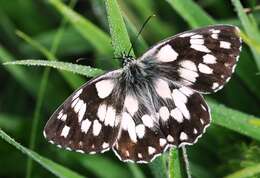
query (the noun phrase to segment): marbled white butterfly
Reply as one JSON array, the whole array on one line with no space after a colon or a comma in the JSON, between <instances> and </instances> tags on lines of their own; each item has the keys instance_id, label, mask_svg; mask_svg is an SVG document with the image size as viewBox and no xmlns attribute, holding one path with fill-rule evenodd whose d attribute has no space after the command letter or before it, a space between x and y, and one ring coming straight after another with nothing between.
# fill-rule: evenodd
<instances>
[{"instance_id":1,"label":"marbled white butterfly","mask_svg":"<svg viewBox=\"0 0 260 178\"><path fill-rule=\"evenodd\" d=\"M239 30L236 26L224 25L216 25L189 31L181 33L160 42L152 47L135 61L131 56L123 56L124 62L123 68L108 72L86 83L76 91L56 110L47 123L44 130L44 135L49 142L56 144L60 147L82 153L102 153L112 148L120 160L141 163L146 163L151 161L156 157L170 148L194 144L210 124L211 118L209 108L201 94L211 93L219 90L229 81L238 60L241 49L241 40L238 34Z\"/></svg>"}]
</instances>

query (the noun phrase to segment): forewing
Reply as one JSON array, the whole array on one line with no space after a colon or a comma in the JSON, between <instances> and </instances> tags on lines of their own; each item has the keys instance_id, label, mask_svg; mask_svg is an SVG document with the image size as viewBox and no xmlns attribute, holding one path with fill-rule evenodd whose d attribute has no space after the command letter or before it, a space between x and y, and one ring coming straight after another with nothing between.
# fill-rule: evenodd
<instances>
[{"instance_id":1,"label":"forewing","mask_svg":"<svg viewBox=\"0 0 260 178\"><path fill-rule=\"evenodd\" d=\"M117 84L119 75L120 75L121 71L112 71L94 79L82 86L76 91L56 110L47 123L44 130L44 135L48 141L55 144L60 147L81 152L92 153L108 151L114 143L118 134L119 126L119 113L121 113L122 105L119 99L115 100L115 98L121 98L117 96L119 88Z\"/></svg>"},{"instance_id":2,"label":"forewing","mask_svg":"<svg viewBox=\"0 0 260 178\"><path fill-rule=\"evenodd\" d=\"M218 25L216 26L211 26L182 33L160 42L145 53L141 58L141 62L145 64L144 66L153 66L153 70L157 72L156 74L166 78L174 82L179 85L183 85L191 88L197 91L205 93L217 91L223 87L223 86L230 78L235 69L236 63L238 60L241 47L241 40L238 34L239 30L237 27L228 25Z\"/></svg>"}]
</instances>

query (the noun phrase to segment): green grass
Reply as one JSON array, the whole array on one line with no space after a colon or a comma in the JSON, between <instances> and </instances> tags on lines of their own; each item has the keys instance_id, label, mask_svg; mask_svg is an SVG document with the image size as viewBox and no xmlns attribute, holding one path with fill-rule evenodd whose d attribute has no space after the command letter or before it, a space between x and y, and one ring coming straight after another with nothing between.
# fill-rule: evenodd
<instances>
[{"instance_id":1,"label":"green grass","mask_svg":"<svg viewBox=\"0 0 260 178\"><path fill-rule=\"evenodd\" d=\"M192 28L228 22L239 26L244 43L240 60L235 74L227 86L216 94L210 95L206 98L212 113L212 124L203 137L193 146L187 147L192 177L201 178L225 177L230 178L255 178L260 176L260 143L260 84L259 80L260 58L260 41L259 22L260 10L247 14L243 11L244 7L254 7L258 3L248 2L241 4L240 0L220 1L216 0L194 1L190 0L140 1L95 0L80 2L70 1L76 3L74 10L71 4L66 4L60 0L52 0L36 3L32 0L24 1L13 0L4 3L0 1L0 60L3 65L0 71L1 86L0 99L0 144L0 177L86 177L111 178L132 177L137 178L154 177L185 178L185 169L183 165L181 150L174 149L158 158L148 165L141 165L120 162L112 152L91 156L61 150L43 140L42 132L44 125L57 106L63 102L66 97L87 80L110 70L120 67L120 62L112 58L129 50L138 30L146 18L153 14L157 14L148 24L131 52L133 56L138 56L158 40ZM88 58L86 60L76 64L77 58Z\"/></svg>"}]
</instances>

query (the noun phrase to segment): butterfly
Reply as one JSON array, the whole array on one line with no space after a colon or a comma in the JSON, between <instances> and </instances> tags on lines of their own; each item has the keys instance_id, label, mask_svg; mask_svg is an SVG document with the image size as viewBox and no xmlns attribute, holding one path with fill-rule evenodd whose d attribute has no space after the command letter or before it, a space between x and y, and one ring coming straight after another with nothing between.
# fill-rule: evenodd
<instances>
[{"instance_id":1,"label":"butterfly","mask_svg":"<svg viewBox=\"0 0 260 178\"><path fill-rule=\"evenodd\" d=\"M44 136L50 142L68 150L73 150L77 152L90 154L101 153L112 149L120 160L141 163L148 163L159 155L173 147L178 147L195 144L210 124L211 120L210 110L202 95L218 91L228 82L235 69L241 49L242 42L239 36L239 27L228 25L215 25L184 32L171 37L160 42L153 46L136 60L132 56L126 55L122 56L124 61L123 68L108 72L89 81L78 89L56 110L47 123L44 129Z\"/></svg>"}]
</instances>

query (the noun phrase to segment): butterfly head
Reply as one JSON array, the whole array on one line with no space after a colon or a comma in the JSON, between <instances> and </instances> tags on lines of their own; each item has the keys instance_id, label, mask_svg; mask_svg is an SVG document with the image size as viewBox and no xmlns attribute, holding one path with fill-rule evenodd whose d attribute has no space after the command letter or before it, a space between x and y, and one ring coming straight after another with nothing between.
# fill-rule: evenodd
<instances>
[{"instance_id":1,"label":"butterfly head","mask_svg":"<svg viewBox=\"0 0 260 178\"><path fill-rule=\"evenodd\" d=\"M128 65L133 61L136 59L132 56L132 55L124 53L123 52L119 58L121 59L123 67L127 66Z\"/></svg>"}]
</instances>

